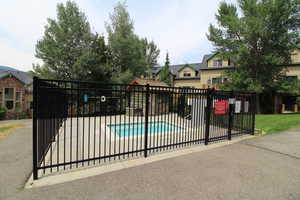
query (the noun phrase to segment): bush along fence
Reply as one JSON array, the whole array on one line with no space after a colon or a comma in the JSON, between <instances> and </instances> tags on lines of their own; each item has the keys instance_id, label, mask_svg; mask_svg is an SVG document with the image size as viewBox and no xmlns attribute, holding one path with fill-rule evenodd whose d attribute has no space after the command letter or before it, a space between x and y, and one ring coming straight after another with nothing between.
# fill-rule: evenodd
<instances>
[{"instance_id":1,"label":"bush along fence","mask_svg":"<svg viewBox=\"0 0 300 200\"><path fill-rule=\"evenodd\" d=\"M33 89L34 98L33 121L33 171L34 179L51 172L92 165L118 160L126 159L130 157L147 156L161 151L165 151L197 144L207 144L211 142L230 139L235 136L254 133L255 109L255 93L247 92L239 92L217 91L210 89L203 89L168 87L143 85L107 84L94 82L51 80L34 78Z\"/></svg>"}]
</instances>

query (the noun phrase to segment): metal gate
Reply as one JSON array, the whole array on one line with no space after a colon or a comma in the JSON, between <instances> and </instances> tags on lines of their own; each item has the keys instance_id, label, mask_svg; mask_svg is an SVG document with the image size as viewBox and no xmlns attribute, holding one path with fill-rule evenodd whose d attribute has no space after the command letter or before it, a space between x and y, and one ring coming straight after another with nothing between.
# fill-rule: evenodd
<instances>
[{"instance_id":1,"label":"metal gate","mask_svg":"<svg viewBox=\"0 0 300 200\"><path fill-rule=\"evenodd\" d=\"M127 159L131 157L142 156L146 157L157 152L203 143L207 145L211 142L227 139L237 135L253 133L255 117L255 93L247 92L238 92L216 91L212 89L179 88L175 87L165 87L145 85L107 84L93 82L38 79L35 76L33 85L34 91L33 130L33 169L34 179L37 179L40 175L56 171L69 169L117 160Z\"/></svg>"}]
</instances>

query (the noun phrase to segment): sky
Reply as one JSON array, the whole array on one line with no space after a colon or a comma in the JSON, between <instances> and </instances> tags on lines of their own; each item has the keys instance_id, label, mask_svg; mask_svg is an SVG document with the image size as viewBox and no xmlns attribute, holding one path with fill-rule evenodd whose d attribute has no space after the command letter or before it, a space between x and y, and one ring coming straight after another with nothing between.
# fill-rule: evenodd
<instances>
[{"instance_id":1,"label":"sky","mask_svg":"<svg viewBox=\"0 0 300 200\"><path fill-rule=\"evenodd\" d=\"M146 37L156 43L161 51L160 56L158 60L160 64L164 63L166 52L169 52L171 64L181 64L201 62L203 55L213 51L213 45L207 40L206 35L210 23L216 24L215 15L221 0L127 0L126 2L130 15L134 22L135 30L136 34L142 37ZM65 0L9 0L1 3L0 12L0 65L10 66L25 71L32 70L32 63L41 63L43 62L35 57L35 44L43 37L44 27L47 23L47 18L56 18L56 7L57 3L65 2ZM116 0L75 0L79 7L86 15L91 25L93 32L97 32L106 36L105 23L109 21L109 15L118 1ZM236 2L233 0L226 0L226 2Z\"/></svg>"}]
</instances>

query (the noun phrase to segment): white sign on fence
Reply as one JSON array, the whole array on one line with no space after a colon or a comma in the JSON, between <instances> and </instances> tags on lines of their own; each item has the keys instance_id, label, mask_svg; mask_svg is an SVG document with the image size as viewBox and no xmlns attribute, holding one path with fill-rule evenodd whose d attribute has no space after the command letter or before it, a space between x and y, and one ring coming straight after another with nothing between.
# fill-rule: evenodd
<instances>
[{"instance_id":1,"label":"white sign on fence","mask_svg":"<svg viewBox=\"0 0 300 200\"><path fill-rule=\"evenodd\" d=\"M241 101L236 101L235 104L235 113L240 113L241 111Z\"/></svg>"}]
</instances>

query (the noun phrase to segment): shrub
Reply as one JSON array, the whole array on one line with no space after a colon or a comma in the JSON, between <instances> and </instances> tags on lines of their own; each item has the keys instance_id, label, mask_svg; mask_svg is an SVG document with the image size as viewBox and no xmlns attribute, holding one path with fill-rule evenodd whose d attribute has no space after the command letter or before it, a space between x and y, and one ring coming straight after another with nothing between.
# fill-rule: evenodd
<instances>
[{"instance_id":1,"label":"shrub","mask_svg":"<svg viewBox=\"0 0 300 200\"><path fill-rule=\"evenodd\" d=\"M5 118L6 113L6 109L1 107L0 108L0 120Z\"/></svg>"}]
</instances>

